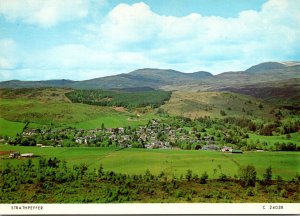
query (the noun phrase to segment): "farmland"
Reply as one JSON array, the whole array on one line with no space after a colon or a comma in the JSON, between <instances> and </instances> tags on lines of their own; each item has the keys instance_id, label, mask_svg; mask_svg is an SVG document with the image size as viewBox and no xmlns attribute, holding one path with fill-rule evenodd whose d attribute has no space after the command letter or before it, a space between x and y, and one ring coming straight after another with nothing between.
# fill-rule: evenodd
<instances>
[{"instance_id":1,"label":"farmland","mask_svg":"<svg viewBox=\"0 0 300 216\"><path fill-rule=\"evenodd\" d=\"M258 173L258 177L262 177L264 170L269 166L273 167L274 178L279 175L288 180L293 178L300 173L300 161L298 152L246 152L243 154L225 154L220 152L206 151L163 150L126 149L112 148L79 147L59 148L47 148L29 147L1 145L0 151L19 151L22 153L31 152L36 155L48 158L52 157L56 157L62 160L66 160L68 164L73 165L83 163L87 164L91 169L98 168L99 164L103 165L105 169L125 174L143 174L148 169L155 174L159 174L162 170L169 176L175 175L176 176L184 175L187 169L191 169L195 173L199 175L206 171L211 179L218 177L221 172L232 177L237 174L239 166L253 164L256 168ZM2 159L2 162L8 162L16 164L23 160L11 159ZM8 155L2 157L7 157Z\"/></svg>"}]
</instances>

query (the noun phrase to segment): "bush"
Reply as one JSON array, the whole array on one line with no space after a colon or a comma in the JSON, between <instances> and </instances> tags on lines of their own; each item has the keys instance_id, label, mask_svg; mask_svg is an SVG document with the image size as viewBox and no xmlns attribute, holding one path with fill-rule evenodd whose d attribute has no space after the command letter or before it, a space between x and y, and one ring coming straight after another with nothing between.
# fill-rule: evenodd
<instances>
[{"instance_id":1,"label":"bush","mask_svg":"<svg viewBox=\"0 0 300 216\"><path fill-rule=\"evenodd\" d=\"M227 175L223 173L221 173L219 177L219 180L222 181L227 181L228 179Z\"/></svg>"},{"instance_id":2,"label":"bush","mask_svg":"<svg viewBox=\"0 0 300 216\"><path fill-rule=\"evenodd\" d=\"M205 172L201 175L200 180L200 184L206 184L207 182L208 176L207 172Z\"/></svg>"},{"instance_id":3,"label":"bush","mask_svg":"<svg viewBox=\"0 0 300 216\"><path fill-rule=\"evenodd\" d=\"M192 170L188 169L186 173L185 178L188 180L186 181L191 181L192 177Z\"/></svg>"},{"instance_id":4,"label":"bush","mask_svg":"<svg viewBox=\"0 0 300 216\"><path fill-rule=\"evenodd\" d=\"M244 186L255 186L256 180L256 175L257 173L255 167L251 165L247 165L246 167L241 167L239 171L241 184Z\"/></svg>"},{"instance_id":5,"label":"bush","mask_svg":"<svg viewBox=\"0 0 300 216\"><path fill-rule=\"evenodd\" d=\"M263 180L265 185L267 185L271 183L272 175L272 169L270 165L265 171L265 173L263 175L264 180Z\"/></svg>"},{"instance_id":6,"label":"bush","mask_svg":"<svg viewBox=\"0 0 300 216\"><path fill-rule=\"evenodd\" d=\"M226 116L226 114L224 110L221 110L220 112L221 116Z\"/></svg>"},{"instance_id":7,"label":"bush","mask_svg":"<svg viewBox=\"0 0 300 216\"><path fill-rule=\"evenodd\" d=\"M248 188L246 191L246 195L249 196L254 196L254 193L252 189Z\"/></svg>"},{"instance_id":8,"label":"bush","mask_svg":"<svg viewBox=\"0 0 300 216\"><path fill-rule=\"evenodd\" d=\"M277 177L276 181L277 179L276 184L277 190L281 190L284 184L284 182L281 176L277 176Z\"/></svg>"}]
</instances>

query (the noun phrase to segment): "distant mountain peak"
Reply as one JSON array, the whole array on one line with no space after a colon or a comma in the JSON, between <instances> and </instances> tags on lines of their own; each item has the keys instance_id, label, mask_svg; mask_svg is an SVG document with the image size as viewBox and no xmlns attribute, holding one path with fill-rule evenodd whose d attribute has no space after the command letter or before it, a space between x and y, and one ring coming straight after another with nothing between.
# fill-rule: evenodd
<instances>
[{"instance_id":1,"label":"distant mountain peak","mask_svg":"<svg viewBox=\"0 0 300 216\"><path fill-rule=\"evenodd\" d=\"M273 70L279 69L283 69L288 66L282 63L276 62L263 62L265 63L261 63L257 65L255 65L251 67L246 70L245 71L245 72L252 73L259 73L268 71Z\"/></svg>"}]
</instances>

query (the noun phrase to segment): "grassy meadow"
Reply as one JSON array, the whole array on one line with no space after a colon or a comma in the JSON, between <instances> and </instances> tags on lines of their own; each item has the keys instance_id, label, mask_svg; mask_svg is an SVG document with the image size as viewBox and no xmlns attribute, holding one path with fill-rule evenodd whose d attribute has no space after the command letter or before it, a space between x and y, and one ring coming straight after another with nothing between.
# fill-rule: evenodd
<instances>
[{"instance_id":1,"label":"grassy meadow","mask_svg":"<svg viewBox=\"0 0 300 216\"><path fill-rule=\"evenodd\" d=\"M23 132L22 131L22 130L25 125L25 123L19 122L14 122L6 120L2 118L0 118L0 135L5 136L5 135L11 137L15 137L17 133Z\"/></svg>"},{"instance_id":2,"label":"grassy meadow","mask_svg":"<svg viewBox=\"0 0 300 216\"><path fill-rule=\"evenodd\" d=\"M162 171L167 175L171 177L173 174L178 177L185 174L187 169L191 169L194 174L200 175L206 171L211 179L218 178L221 173L234 177L238 173L239 166L250 165L255 165L260 179L268 166L272 166L274 179L278 174L285 179L291 179L300 173L300 152L246 152L243 154L231 154L211 151L177 150L156 150L108 148L86 147L47 148L1 145L0 151L19 151L22 153L33 153L38 156L42 156L47 158L52 157L67 161L69 165L85 163L91 168L98 168L101 163L105 169L114 171L125 174L144 174L148 168L154 174L158 175ZM25 159L6 159L8 155L2 155L1 164L8 162L15 164L19 163ZM36 157L34 160L37 161Z\"/></svg>"}]
</instances>

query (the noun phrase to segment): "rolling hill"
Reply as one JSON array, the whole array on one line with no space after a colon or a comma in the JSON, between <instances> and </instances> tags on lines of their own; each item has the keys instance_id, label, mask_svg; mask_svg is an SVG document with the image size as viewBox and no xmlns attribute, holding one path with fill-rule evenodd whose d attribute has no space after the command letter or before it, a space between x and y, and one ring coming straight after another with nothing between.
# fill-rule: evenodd
<instances>
[{"instance_id":1,"label":"rolling hill","mask_svg":"<svg viewBox=\"0 0 300 216\"><path fill-rule=\"evenodd\" d=\"M185 116L183 117L195 118L208 116L213 117L242 117L255 119L258 118L268 120L274 119L274 115L271 111L277 108L276 106L262 100L249 96L240 94L225 92L174 92L171 97L171 98L165 105L161 106L163 110L172 115ZM221 112L225 112L222 114Z\"/></svg>"},{"instance_id":2,"label":"rolling hill","mask_svg":"<svg viewBox=\"0 0 300 216\"><path fill-rule=\"evenodd\" d=\"M195 92L200 91L217 91L223 88L239 88L246 85L258 84L262 84L266 83L275 82L292 79L300 79L300 64L291 64L291 66L281 64L279 65L283 65L282 68L272 69L266 69L264 64L261 66L255 66L246 70L246 71L230 72L225 72L206 79L200 80L196 80L192 82L175 85L167 85L162 87L162 89L167 90L191 91ZM257 72L251 72L247 71L248 70Z\"/></svg>"},{"instance_id":3,"label":"rolling hill","mask_svg":"<svg viewBox=\"0 0 300 216\"><path fill-rule=\"evenodd\" d=\"M261 63L257 65L255 65L251 67L246 70L245 71L245 72L250 73L260 73L268 71L266 72L268 72L279 69L283 69L287 67L288 67L288 66L282 63L276 62L263 62L265 63Z\"/></svg>"},{"instance_id":4,"label":"rolling hill","mask_svg":"<svg viewBox=\"0 0 300 216\"><path fill-rule=\"evenodd\" d=\"M59 87L81 89L106 89L127 88L144 87L159 88L166 85L176 85L179 83L187 83L191 82L195 80L200 80L214 76L211 73L203 71L192 73L185 73L173 70L167 70L146 68L145 69L141 69L130 72L130 73L104 77L81 81L61 80L34 81L23 81L15 80L0 82L0 88L25 88L48 87Z\"/></svg>"},{"instance_id":5,"label":"rolling hill","mask_svg":"<svg viewBox=\"0 0 300 216\"><path fill-rule=\"evenodd\" d=\"M253 66L244 71L230 72L226 72L216 75L212 75L210 72L202 71L191 73L185 73L169 69L162 69L146 68L137 70L127 73L81 81L63 80L30 81L23 81L15 80L0 82L0 88L25 88L48 87L54 87L80 89L106 89L139 88L148 87L156 89L192 91L213 91L220 88L237 87L252 84L296 78L300 78L300 62L294 61L287 62L267 62L256 65Z\"/></svg>"},{"instance_id":6,"label":"rolling hill","mask_svg":"<svg viewBox=\"0 0 300 216\"><path fill-rule=\"evenodd\" d=\"M0 89L0 136L3 132L7 132L9 124L15 126L28 121L31 123L41 125L64 126L69 126L88 129L89 128L98 128L103 123L108 127L120 127L128 125L138 125L147 123L149 119L153 118L153 113L148 113L140 114L139 117L134 113L127 112L126 110L118 110L113 107L107 107L90 105L79 103L73 103L64 95L71 91L67 89L51 88L30 88L26 89ZM7 134L11 133L9 130Z\"/></svg>"}]
</instances>

